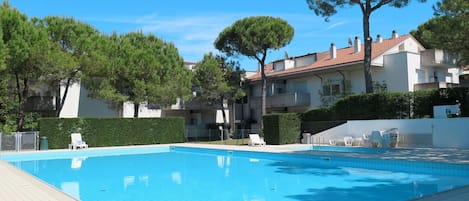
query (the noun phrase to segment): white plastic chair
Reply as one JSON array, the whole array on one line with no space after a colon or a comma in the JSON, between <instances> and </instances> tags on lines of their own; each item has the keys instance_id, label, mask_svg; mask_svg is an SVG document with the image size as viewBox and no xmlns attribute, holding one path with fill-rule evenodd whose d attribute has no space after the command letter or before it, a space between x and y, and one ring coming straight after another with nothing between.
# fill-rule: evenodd
<instances>
[{"instance_id":1,"label":"white plastic chair","mask_svg":"<svg viewBox=\"0 0 469 201\"><path fill-rule=\"evenodd\" d=\"M344 142L345 146L352 146L353 144L353 137L347 136L345 137L344 138Z\"/></svg>"},{"instance_id":2,"label":"white plastic chair","mask_svg":"<svg viewBox=\"0 0 469 201\"><path fill-rule=\"evenodd\" d=\"M82 140L82 138L81 133L72 133L71 136L71 144L68 146L72 149L83 148L88 148L88 146L85 141Z\"/></svg>"},{"instance_id":3,"label":"white plastic chair","mask_svg":"<svg viewBox=\"0 0 469 201\"><path fill-rule=\"evenodd\" d=\"M372 131L369 137L369 141L370 141L372 147L378 147L382 146L383 140L382 136L382 132L380 131Z\"/></svg>"},{"instance_id":4,"label":"white plastic chair","mask_svg":"<svg viewBox=\"0 0 469 201\"><path fill-rule=\"evenodd\" d=\"M265 146L266 144L266 142L262 139L260 138L259 134L249 134L250 141L249 144L251 146L259 145L261 146Z\"/></svg>"}]
</instances>

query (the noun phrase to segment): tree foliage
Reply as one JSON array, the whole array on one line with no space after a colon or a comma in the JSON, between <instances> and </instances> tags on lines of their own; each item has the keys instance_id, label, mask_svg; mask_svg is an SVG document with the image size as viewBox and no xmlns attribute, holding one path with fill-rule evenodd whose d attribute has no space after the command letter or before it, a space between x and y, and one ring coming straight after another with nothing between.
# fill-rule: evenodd
<instances>
[{"instance_id":1,"label":"tree foliage","mask_svg":"<svg viewBox=\"0 0 469 201\"><path fill-rule=\"evenodd\" d=\"M7 60L8 53L4 43L3 44L3 40L0 40L0 76L0 90L0 132L5 131L5 125L9 124L9 122L13 122L10 119L12 115L10 114L13 112L11 108L11 103L10 99L11 97L9 93L8 86L9 79L8 76L9 76L5 63L6 58ZM2 27L0 27L0 38L3 38L3 34ZM8 132L9 130L10 129L6 129Z\"/></svg>"},{"instance_id":2,"label":"tree foliage","mask_svg":"<svg viewBox=\"0 0 469 201\"><path fill-rule=\"evenodd\" d=\"M65 102L68 92L69 87L73 84L79 81L80 75L84 68L89 68L89 65L95 65L94 62L88 62L93 52L92 43L95 43L98 38L99 32L89 25L75 20L73 18L69 18L53 16L48 16L38 21L38 24L46 29L50 40L55 44L52 47L48 66L50 73L44 77L44 81L49 84L51 88L55 90L56 100L56 116L59 116ZM61 90L62 86L64 89L63 93Z\"/></svg>"},{"instance_id":3,"label":"tree foliage","mask_svg":"<svg viewBox=\"0 0 469 201\"><path fill-rule=\"evenodd\" d=\"M146 35L140 32L132 32L120 36L116 34L106 37L105 42L100 43L100 49L106 57L103 66L95 69L88 69L89 76L87 86L95 97L101 98L115 104L119 104L125 101L130 101L134 103L134 117L138 117L139 104L144 102L164 105L175 104L178 97L189 97L191 86L191 72L185 67L182 59L173 44L164 41L151 34Z\"/></svg>"},{"instance_id":4,"label":"tree foliage","mask_svg":"<svg viewBox=\"0 0 469 201\"><path fill-rule=\"evenodd\" d=\"M4 2L0 9L1 27L2 27L3 35L2 39L5 44L8 51L8 57L6 57L7 72L12 79L15 87L16 100L18 104L18 109L16 118L17 124L17 130L22 130L24 125L25 111L31 85L38 82L38 81L41 76L49 73L47 70L46 65L49 58L49 49L51 44L44 29L38 26L24 14L20 13L17 9L11 8L7 2Z\"/></svg>"},{"instance_id":5,"label":"tree foliage","mask_svg":"<svg viewBox=\"0 0 469 201\"><path fill-rule=\"evenodd\" d=\"M371 66L371 53L372 43L370 33L370 20L371 14L383 6L388 5L393 7L400 8L407 6L410 0L306 0L308 4L310 9L314 11L316 15L326 17L326 21L328 21L330 16L336 14L338 8L342 8L346 6L353 6L357 5L360 9L363 17L363 35L365 42L364 63L364 67L365 87L367 93L373 93L373 86ZM427 0L417 0L420 2L424 2Z\"/></svg>"},{"instance_id":6,"label":"tree foliage","mask_svg":"<svg viewBox=\"0 0 469 201\"><path fill-rule=\"evenodd\" d=\"M294 28L283 19L266 16L258 16L256 17L248 17L237 21L233 24L222 31L218 36L214 43L216 48L229 56L236 55L243 55L257 60L260 66L262 91L261 110L261 115L267 114L265 105L266 97L266 86L265 61L269 50L277 50L285 46L291 42L294 34ZM261 122L261 128L263 127Z\"/></svg>"},{"instance_id":7,"label":"tree foliage","mask_svg":"<svg viewBox=\"0 0 469 201\"><path fill-rule=\"evenodd\" d=\"M466 0L443 0L442 2L438 2L434 7L435 13L435 17L420 25L417 30L414 30L410 33L417 38L426 48L437 48L447 50L459 54L458 63L460 66L469 65L469 42L467 34L469 30L469 2Z\"/></svg>"},{"instance_id":8,"label":"tree foliage","mask_svg":"<svg viewBox=\"0 0 469 201\"><path fill-rule=\"evenodd\" d=\"M224 105L225 101L232 102L244 96L245 94L241 87L242 77L244 73L240 68L238 63L234 62L228 62L227 59L221 56L215 56L211 53L204 55L203 60L197 63L194 69L194 74L193 85L197 93L197 94L194 100L210 105L218 106L222 112L224 123L226 126L227 122Z\"/></svg>"}]
</instances>

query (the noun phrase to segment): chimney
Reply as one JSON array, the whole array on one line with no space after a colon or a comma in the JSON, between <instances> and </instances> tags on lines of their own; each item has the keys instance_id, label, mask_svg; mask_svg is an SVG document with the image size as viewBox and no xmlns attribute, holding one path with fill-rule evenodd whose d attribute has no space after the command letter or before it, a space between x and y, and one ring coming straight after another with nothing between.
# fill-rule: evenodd
<instances>
[{"instance_id":1,"label":"chimney","mask_svg":"<svg viewBox=\"0 0 469 201\"><path fill-rule=\"evenodd\" d=\"M378 43L382 43L383 41L383 39L379 33L377 36L376 42Z\"/></svg>"},{"instance_id":2,"label":"chimney","mask_svg":"<svg viewBox=\"0 0 469 201\"><path fill-rule=\"evenodd\" d=\"M358 36L355 36L354 45L354 53L359 53L361 50L361 44L360 40Z\"/></svg>"},{"instance_id":3,"label":"chimney","mask_svg":"<svg viewBox=\"0 0 469 201\"><path fill-rule=\"evenodd\" d=\"M398 34L396 30L393 30L392 33L392 39L398 38Z\"/></svg>"},{"instance_id":4,"label":"chimney","mask_svg":"<svg viewBox=\"0 0 469 201\"><path fill-rule=\"evenodd\" d=\"M330 50L330 59L335 59L337 56L337 51L336 47L334 43L331 43Z\"/></svg>"}]
</instances>

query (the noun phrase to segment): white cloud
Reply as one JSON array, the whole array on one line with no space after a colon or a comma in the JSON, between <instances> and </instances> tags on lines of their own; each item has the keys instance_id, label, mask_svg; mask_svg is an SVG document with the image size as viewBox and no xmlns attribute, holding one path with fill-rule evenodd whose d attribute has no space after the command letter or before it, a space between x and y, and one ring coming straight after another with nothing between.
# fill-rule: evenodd
<instances>
[{"instance_id":1,"label":"white cloud","mask_svg":"<svg viewBox=\"0 0 469 201\"><path fill-rule=\"evenodd\" d=\"M325 28L325 30L329 30L345 24L348 22L346 21L342 21L338 22L328 26L328 27Z\"/></svg>"}]
</instances>

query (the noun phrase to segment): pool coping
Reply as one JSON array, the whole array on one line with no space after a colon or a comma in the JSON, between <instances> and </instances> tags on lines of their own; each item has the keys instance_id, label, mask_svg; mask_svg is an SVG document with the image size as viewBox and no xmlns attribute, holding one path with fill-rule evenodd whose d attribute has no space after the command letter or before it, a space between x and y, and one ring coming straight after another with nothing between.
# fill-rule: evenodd
<instances>
[{"instance_id":1,"label":"pool coping","mask_svg":"<svg viewBox=\"0 0 469 201\"><path fill-rule=\"evenodd\" d=\"M2 175L2 181L0 181L0 200L20 201L21 200L68 201L78 201L76 199L53 186L25 172L2 160L0 160L0 171ZM119 148L119 149L147 147L151 148L158 147L163 147L174 146L194 148L204 148L226 150L262 152L275 153L288 153L311 154L319 154L300 150L296 150L293 148L312 146L310 145L297 144L287 145L248 146L230 145L218 145L210 144L188 143L181 143L177 144L143 145L111 147L104 147L90 148L87 150L107 150ZM446 199L454 201L460 200L461 196L458 196L462 193L469 194L469 185L461 188L454 189L446 192L442 192L417 199L419 201L430 201L435 200L432 196L438 196L441 200L441 195ZM60 149L55 150L39 151L26 151L18 153L10 152L0 152L0 154L22 154L44 152L52 153L55 152L73 152L76 150ZM326 154L330 155L348 157L353 157L357 155L346 153L337 153L327 152ZM466 160L461 164L468 164ZM326 153L318 153L322 155Z\"/></svg>"}]
</instances>

